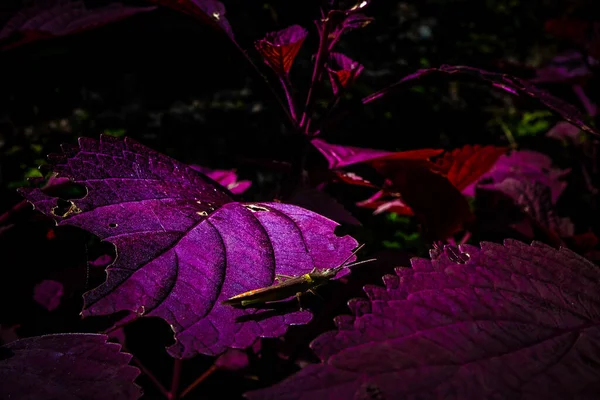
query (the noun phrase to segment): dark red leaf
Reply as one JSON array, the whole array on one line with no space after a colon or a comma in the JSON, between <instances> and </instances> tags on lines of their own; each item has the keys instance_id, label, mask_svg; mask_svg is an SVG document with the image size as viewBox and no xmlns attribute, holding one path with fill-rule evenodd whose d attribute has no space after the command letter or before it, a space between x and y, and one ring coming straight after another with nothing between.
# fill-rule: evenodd
<instances>
[{"instance_id":1,"label":"dark red leaf","mask_svg":"<svg viewBox=\"0 0 600 400\"><path fill-rule=\"evenodd\" d=\"M263 39L259 40L254 45L263 58L264 62L276 72L280 77L288 74L299 51L309 31L298 25L293 25L283 30L269 33Z\"/></svg>"},{"instance_id":2,"label":"dark red leaf","mask_svg":"<svg viewBox=\"0 0 600 400\"><path fill-rule=\"evenodd\" d=\"M220 1L212 0L148 0L154 3L167 7L194 17L205 23L214 27L224 32L234 41L234 35L231 26L225 16L226 10L224 6Z\"/></svg>"},{"instance_id":3,"label":"dark red leaf","mask_svg":"<svg viewBox=\"0 0 600 400\"><path fill-rule=\"evenodd\" d=\"M506 147L472 145L466 145L461 148L446 152L435 162L440 173L444 174L451 183L460 191L462 191L490 170L500 156L507 151Z\"/></svg>"},{"instance_id":4,"label":"dark red leaf","mask_svg":"<svg viewBox=\"0 0 600 400\"><path fill-rule=\"evenodd\" d=\"M0 31L0 45L3 50L16 47L37 40L64 36L85 31L118 21L133 15L154 10L156 6L146 7L137 7L127 6L120 3L113 3L103 7L87 8L82 1L75 0L71 1L54 0L47 2L41 2L20 12L12 17ZM1 45L1 42L16 34L23 34L21 39L9 44Z\"/></svg>"},{"instance_id":5,"label":"dark red leaf","mask_svg":"<svg viewBox=\"0 0 600 400\"><path fill-rule=\"evenodd\" d=\"M373 215L376 215L383 212L390 212L407 216L412 216L415 214L412 210L401 198L400 194L393 194L389 193L384 190L380 190L366 200L356 203L357 206L367 208L374 209Z\"/></svg>"},{"instance_id":6,"label":"dark red leaf","mask_svg":"<svg viewBox=\"0 0 600 400\"><path fill-rule=\"evenodd\" d=\"M409 206L417 217L424 224L424 235L431 240L445 239L464 228L474 219L469 206L465 198L448 179L432 170L431 163L418 160L386 160L381 159L373 162L373 166L384 176L390 180L392 184L388 190L399 192L402 196L402 200Z\"/></svg>"},{"instance_id":7,"label":"dark red leaf","mask_svg":"<svg viewBox=\"0 0 600 400\"><path fill-rule=\"evenodd\" d=\"M77 333L79 334L58 334L34 337L13 341L0 348L0 398L15 400L43 399L52 400L73 400L78 399L101 400L134 400L142 397L142 391L134 382L140 372L137 368L128 365L132 355L120 352L121 345L107 342L107 335Z\"/></svg>"},{"instance_id":8,"label":"dark red leaf","mask_svg":"<svg viewBox=\"0 0 600 400\"><path fill-rule=\"evenodd\" d=\"M339 53L331 53L328 70L329 75L334 94L337 94L341 89L346 88L353 83L356 78L362 71L364 67L343 54Z\"/></svg>"},{"instance_id":9,"label":"dark red leaf","mask_svg":"<svg viewBox=\"0 0 600 400\"><path fill-rule=\"evenodd\" d=\"M382 160L425 160L443 153L443 149L425 149L394 152L349 146L331 144L321 139L313 139L311 142L328 161L330 169L335 169L359 163L372 163L373 161Z\"/></svg>"},{"instance_id":10,"label":"dark red leaf","mask_svg":"<svg viewBox=\"0 0 600 400\"><path fill-rule=\"evenodd\" d=\"M359 186L363 186L373 188L378 188L374 184L363 178L359 176L354 173L341 170L334 170L332 171L335 180L345 183Z\"/></svg>"}]
</instances>

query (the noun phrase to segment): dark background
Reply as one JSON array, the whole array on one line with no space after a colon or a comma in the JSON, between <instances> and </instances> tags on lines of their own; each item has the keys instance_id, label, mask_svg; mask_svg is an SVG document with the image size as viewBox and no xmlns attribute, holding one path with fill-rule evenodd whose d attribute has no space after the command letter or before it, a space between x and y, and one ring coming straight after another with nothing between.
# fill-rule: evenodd
<instances>
[{"instance_id":1,"label":"dark background","mask_svg":"<svg viewBox=\"0 0 600 400\"><path fill-rule=\"evenodd\" d=\"M253 185L244 196L248 199L270 200L277 189L281 175L260 163L271 160L290 161L294 157L283 115L262 81L223 36L187 15L163 7L80 34L32 43L0 53L0 214L22 201L14 189L24 186L48 153L57 152L61 143L74 143L79 136L97 137L102 132L133 137L148 146L184 162L219 168L237 168L241 179L252 179ZM367 27L345 35L337 49L366 67L348 97L361 98L419 69L447 64L466 65L529 78L533 70L573 44L548 34L543 27L547 19L567 16L584 20L594 15L593 1L525 0L443 0L373 1L365 13L376 20ZM509 144L500 123L516 127L526 113L543 110L539 103L494 91L484 84L429 77L416 86L385 101L368 106L344 120L323 139L335 143L399 151L426 147L450 149L467 144ZM91 237L70 229L53 230L54 238L48 239L53 223L26 209L1 241L2 272L2 327L19 325L18 335L22 337L54 332L95 331L111 325L111 318L80 322L81 294L103 280L103 272L85 269L86 261L103 254L101 245ZM310 31L292 69L291 79L300 95L306 92L312 71L311 55L315 52L318 38L313 20L319 17L319 1L266 1L224 1L236 39L274 83L276 77L262 63L252 44L268 32L299 23ZM320 319L321 325L292 330L285 345L295 357L281 359L278 341L264 341L261 356L246 373L216 372L194 394L206 398L237 398L242 392L277 381L298 367L292 361L311 357L307 351L299 351L320 331L332 327L329 315ZM363 237L383 250L388 242L401 241L395 257L423 253L424 243L410 242L416 229L410 221L371 214L352 205L369 195L350 187L339 200L364 223ZM172 362L163 349L173 338L165 323L145 319L127 330L129 349L168 385ZM66 300L56 312L48 313L30 299L33 284L49 277L65 283ZM571 161L559 147L541 134L516 137L518 145L552 154L559 166L566 167ZM183 385L192 381L214 361L205 356L184 364ZM568 85L546 85L552 93L580 107L579 102ZM0 25L22 6L19 1L2 1ZM145 378L139 378L149 398L157 394ZM586 219L585 211L570 210L573 220ZM551 127L559 118L550 114L543 119ZM589 94L597 93L597 83L591 80ZM343 303L331 315L345 311ZM89 2L90 7L107 3ZM144 1L126 4L148 5ZM573 209L573 202L562 206Z\"/></svg>"}]
</instances>

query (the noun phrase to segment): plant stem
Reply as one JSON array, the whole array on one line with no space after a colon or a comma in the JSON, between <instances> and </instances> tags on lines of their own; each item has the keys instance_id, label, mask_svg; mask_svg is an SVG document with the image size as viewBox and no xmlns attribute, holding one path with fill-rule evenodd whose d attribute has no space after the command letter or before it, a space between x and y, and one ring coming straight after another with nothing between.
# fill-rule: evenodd
<instances>
[{"instance_id":1,"label":"plant stem","mask_svg":"<svg viewBox=\"0 0 600 400\"><path fill-rule=\"evenodd\" d=\"M142 362L129 351L125 345L121 346L122 351L131 354L132 358L132 363L136 365L140 369L144 375L148 377L159 391L167 398L169 398L169 393L152 372L148 368L144 366Z\"/></svg>"},{"instance_id":2,"label":"plant stem","mask_svg":"<svg viewBox=\"0 0 600 400\"><path fill-rule=\"evenodd\" d=\"M208 378L211 374L215 372L218 368L214 363L212 366L201 375L181 393L180 398L182 398L195 388L201 383Z\"/></svg>"},{"instance_id":3,"label":"plant stem","mask_svg":"<svg viewBox=\"0 0 600 400\"><path fill-rule=\"evenodd\" d=\"M304 128L304 132L308 133L310 122L310 117L308 116L312 110L312 107L314 98L314 94L317 85L320 81L324 66L324 60L327 56L329 52L329 39L328 39L330 27L330 23L329 19L326 19L322 31L318 50L312 77L307 96L304 109L300 123L300 127Z\"/></svg>"},{"instance_id":4,"label":"plant stem","mask_svg":"<svg viewBox=\"0 0 600 400\"><path fill-rule=\"evenodd\" d=\"M509 141L510 147L515 150L518 146L514 137L511 131L505 123L499 118L497 120L508 141Z\"/></svg>"},{"instance_id":5,"label":"plant stem","mask_svg":"<svg viewBox=\"0 0 600 400\"><path fill-rule=\"evenodd\" d=\"M174 361L172 379L171 384L171 388L167 396L168 400L176 400L178 397L178 392L179 386L182 367L182 359L175 359Z\"/></svg>"},{"instance_id":6,"label":"plant stem","mask_svg":"<svg viewBox=\"0 0 600 400\"><path fill-rule=\"evenodd\" d=\"M288 106L291 116L294 121L298 121L297 120L296 110L292 93L292 89L290 80L288 75L284 76L286 77L281 77L280 80L282 86L285 93L288 104Z\"/></svg>"},{"instance_id":7,"label":"plant stem","mask_svg":"<svg viewBox=\"0 0 600 400\"><path fill-rule=\"evenodd\" d=\"M135 321L139 318L139 314L136 314L132 315L128 315L120 320L112 326L101 332L102 334L106 334L107 335L112 332L118 329L122 328Z\"/></svg>"},{"instance_id":8,"label":"plant stem","mask_svg":"<svg viewBox=\"0 0 600 400\"><path fill-rule=\"evenodd\" d=\"M253 61L250 57L247 52L243 50L235 40L231 39L231 41L234 45L240 52L243 56L246 61L252 68L263 80L266 85L283 111L289 121L295 129L297 125L297 121L292 116L278 94L274 87Z\"/></svg>"}]
</instances>

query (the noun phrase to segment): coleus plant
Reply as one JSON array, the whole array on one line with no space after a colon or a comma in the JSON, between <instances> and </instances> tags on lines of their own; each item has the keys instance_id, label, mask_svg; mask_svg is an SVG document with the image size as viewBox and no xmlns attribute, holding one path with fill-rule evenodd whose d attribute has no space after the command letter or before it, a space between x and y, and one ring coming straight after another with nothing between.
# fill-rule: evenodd
<instances>
[{"instance_id":1,"label":"coleus plant","mask_svg":"<svg viewBox=\"0 0 600 400\"><path fill-rule=\"evenodd\" d=\"M297 306L234 308L221 303L236 294L273 285L276 276L301 276L315 269L335 268L359 245L354 237L336 234L337 219L286 202L288 192L275 202L243 202L236 198L251 183L237 180L233 172L186 165L128 138L122 140L103 135L99 140L81 137L77 146L64 145L62 153L49 156L53 173L86 188L84 197L63 199L44 188L30 187L19 189L27 201L62 226L70 225L88 231L115 246L117 255L106 267L106 282L84 294L83 317L131 312L126 324L140 317L160 317L170 325L176 340L167 350L177 360L201 354L221 357L221 363L245 365L230 349L248 349L260 337L281 337L291 325L308 324L312 313ZM349 302L353 315L336 318L337 332L324 333L311 344L321 361L271 388L248 393L247 398L422 398L508 397L535 398L544 386L544 398L595 398L598 393L598 270L592 263L566 249L556 250L535 242L530 246L510 240L503 245L482 242L480 247L434 245L430 260L414 259L411 268L398 268L395 275L383 277L385 286L366 286L368 298ZM302 161L290 168L288 178L294 189L338 181L374 189L375 195L360 204L365 207L417 217L429 241L447 240L472 224L474 217L465 196L474 196L478 190L496 190L521 203L524 192L532 203L543 197L553 206L564 187L559 181L565 172L552 170L541 154L509 153L505 147L472 145L450 150L430 149L391 151L332 144L322 138L335 127L336 119L360 106L381 100L431 74L462 75L481 79L508 93L533 97L590 135L599 134L574 107L518 78L462 66L422 69L354 104L344 102L344 95L365 69L359 62L334 50L345 32L367 26L372 20L363 14L370 1L363 1L346 9L330 9L316 23L319 40L312 77L302 102L289 74L309 31L297 24L257 40L256 53L279 81L285 101L280 100L276 87L271 87L293 133L306 142L297 160L303 160L312 146L328 163L327 177L311 183L306 177L319 167ZM57 393L90 398L137 398L142 394L133 382L139 371L126 365L129 359L101 335L72 334L25 339L3 346L0 361L2 379L17 382L2 389L14 399L39 395L29 382L49 373L52 355L59 352L69 364L53 370ZM210 0L155 0L158 4L179 10L210 24L239 48L221 2ZM46 280L37 288L36 301L53 310L63 290ZM78 31L54 20L43 29L31 22L19 23L56 37ZM369 165L380 175L379 184L344 169L358 164ZM548 210L529 207L532 219L556 231L556 221L548 219ZM328 80L332 89L328 106L319 113L316 100ZM36 363L38 369L26 378L20 375L28 363ZM241 55L264 77L254 59L242 50ZM83 387L80 382L93 373L96 385ZM164 395L173 399L181 393L176 385ZM95 354L93 365L83 364L90 354ZM28 32L10 25L6 32ZM97 387L109 388L100 395Z\"/></svg>"}]
</instances>

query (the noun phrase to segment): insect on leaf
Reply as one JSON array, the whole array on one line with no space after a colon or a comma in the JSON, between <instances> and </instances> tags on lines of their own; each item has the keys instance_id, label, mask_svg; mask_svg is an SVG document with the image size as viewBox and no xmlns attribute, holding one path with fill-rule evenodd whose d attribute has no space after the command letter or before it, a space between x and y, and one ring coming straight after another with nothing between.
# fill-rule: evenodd
<instances>
[{"instance_id":1,"label":"insect on leaf","mask_svg":"<svg viewBox=\"0 0 600 400\"><path fill-rule=\"evenodd\" d=\"M20 191L38 210L55 219L58 225L70 225L87 230L115 246L117 257L107 268L107 282L84 294L83 316L104 315L126 310L164 319L174 330L176 343L167 350L175 357L188 358L198 353L216 355L230 348L246 348L259 337L276 337L282 335L289 325L307 323L310 319L310 313L300 311L251 319L259 310L238 310L219 304L225 299L248 290L273 284L275 275L299 275L317 268L328 268L338 265L358 244L351 236L337 237L334 231L338 224L327 218L297 206L280 203L239 203L193 168L154 151L128 138L124 140L102 135L100 141L88 138L79 138L79 146L63 149L63 153L48 156L56 173L86 187L88 193L84 198L59 201L36 188L24 188Z\"/></svg>"},{"instance_id":2,"label":"insect on leaf","mask_svg":"<svg viewBox=\"0 0 600 400\"><path fill-rule=\"evenodd\" d=\"M310 346L322 362L307 366L294 375L271 387L245 394L249 400L312 400L365 398L365 392L378 392L377 398L407 400L464 399L596 399L599 393L600 353L600 271L596 265L567 249L558 250L536 242L530 245L508 239L503 244L481 243L480 247L467 245L431 251L432 259L412 259L412 268L398 268L396 274L384 277L385 286L366 286L367 299L357 299L349 303L353 316L340 316L335 321L338 329L321 335Z\"/></svg>"}]
</instances>

